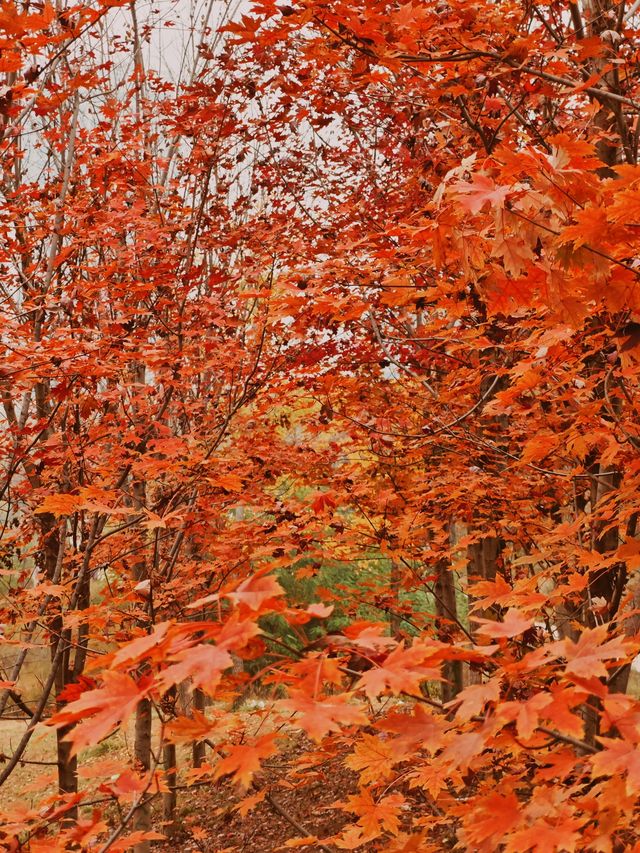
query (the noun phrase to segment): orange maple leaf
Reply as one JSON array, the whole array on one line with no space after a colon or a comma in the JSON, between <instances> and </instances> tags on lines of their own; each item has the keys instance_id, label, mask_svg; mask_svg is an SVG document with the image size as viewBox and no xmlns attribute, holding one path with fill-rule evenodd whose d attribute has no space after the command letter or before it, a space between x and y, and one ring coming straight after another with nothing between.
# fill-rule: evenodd
<instances>
[{"instance_id":1,"label":"orange maple leaf","mask_svg":"<svg viewBox=\"0 0 640 853\"><path fill-rule=\"evenodd\" d=\"M627 541L619 546L616 552L616 557L626 562L629 571L637 571L640 567L640 541L633 539L628 539Z\"/></svg>"},{"instance_id":2,"label":"orange maple leaf","mask_svg":"<svg viewBox=\"0 0 640 853\"><path fill-rule=\"evenodd\" d=\"M336 506L336 502L330 494L326 493L321 493L312 501L311 506L315 514L319 515L327 510L331 513Z\"/></svg>"},{"instance_id":3,"label":"orange maple leaf","mask_svg":"<svg viewBox=\"0 0 640 853\"><path fill-rule=\"evenodd\" d=\"M580 841L581 835L570 822L567 826L560 822L553 824L545 820L537 819L534 825L514 832L507 840L505 846L505 853L520 853L524 850L531 850L535 853L554 853L554 851L567 851L580 849L576 846Z\"/></svg>"},{"instance_id":4,"label":"orange maple leaf","mask_svg":"<svg viewBox=\"0 0 640 853\"><path fill-rule=\"evenodd\" d=\"M491 840L493 849L497 849L504 836L512 830L518 823L520 819L520 804L515 794L511 793L504 795L494 792L485 797L479 798L474 801L473 816L465 822L465 838L467 842L472 842L473 849L477 849L485 842Z\"/></svg>"},{"instance_id":5,"label":"orange maple leaf","mask_svg":"<svg viewBox=\"0 0 640 853\"><path fill-rule=\"evenodd\" d=\"M391 713L376 725L383 731L397 734L393 741L395 750L399 752L403 749L410 750L418 746L432 753L441 747L443 734L446 727L441 714L437 716L421 705L417 705L411 714Z\"/></svg>"},{"instance_id":6,"label":"orange maple leaf","mask_svg":"<svg viewBox=\"0 0 640 853\"><path fill-rule=\"evenodd\" d=\"M158 675L156 681L157 686L163 691L190 678L195 686L201 688L210 695L214 693L220 681L223 670L232 666L233 662L229 652L215 645L207 644L202 644L184 650L174 656L175 663L171 664Z\"/></svg>"},{"instance_id":7,"label":"orange maple leaf","mask_svg":"<svg viewBox=\"0 0 640 853\"><path fill-rule=\"evenodd\" d=\"M110 850L116 853L124 853L129 850L134 849L136 845L151 841L166 841L166 836L154 830L147 831L137 830L137 831L121 836L114 844L110 846Z\"/></svg>"},{"instance_id":8,"label":"orange maple leaf","mask_svg":"<svg viewBox=\"0 0 640 853\"><path fill-rule=\"evenodd\" d=\"M234 808L243 818L261 802L263 801L267 793L267 789L263 787L263 789L249 796L243 798Z\"/></svg>"},{"instance_id":9,"label":"orange maple leaf","mask_svg":"<svg viewBox=\"0 0 640 853\"><path fill-rule=\"evenodd\" d=\"M558 731L565 733L577 738L581 738L584 731L584 720L579 716L572 713L571 709L582 703L586 697L581 691L572 690L562 685L552 684L549 689L553 701L545 707L542 716L550 721Z\"/></svg>"},{"instance_id":10,"label":"orange maple leaf","mask_svg":"<svg viewBox=\"0 0 640 853\"><path fill-rule=\"evenodd\" d=\"M452 706L459 705L456 715L456 721L464 722L479 714L483 709L487 702L498 702L500 698L500 685L498 679L493 679L485 683L468 686L461 691L456 698L450 703Z\"/></svg>"},{"instance_id":11,"label":"orange maple leaf","mask_svg":"<svg viewBox=\"0 0 640 853\"><path fill-rule=\"evenodd\" d=\"M498 207L503 207L506 196L511 192L510 187L502 186L496 186L490 178L481 174L476 174L471 182L459 182L453 185L453 189L461 196L459 203L472 214L479 212L486 203Z\"/></svg>"},{"instance_id":12,"label":"orange maple leaf","mask_svg":"<svg viewBox=\"0 0 640 853\"><path fill-rule=\"evenodd\" d=\"M289 848L308 847L312 848L316 847L316 843L318 840L316 836L306 836L304 837L290 839L284 842L284 847Z\"/></svg>"},{"instance_id":13,"label":"orange maple leaf","mask_svg":"<svg viewBox=\"0 0 640 853\"><path fill-rule=\"evenodd\" d=\"M320 741L329 731L340 731L341 725L365 725L369 719L360 706L349 703L349 696L344 694L325 699L315 699L299 692L292 692L290 698L282 702L282 707L296 712L301 715L298 719L298 723L313 740Z\"/></svg>"},{"instance_id":14,"label":"orange maple leaf","mask_svg":"<svg viewBox=\"0 0 640 853\"><path fill-rule=\"evenodd\" d=\"M61 691L56 698L60 702L70 702L76 700L86 691L96 687L96 681L89 676L79 675L77 681L68 683ZM7 682L6 685L11 686L14 682ZM0 681L0 687L4 686Z\"/></svg>"},{"instance_id":15,"label":"orange maple leaf","mask_svg":"<svg viewBox=\"0 0 640 853\"><path fill-rule=\"evenodd\" d=\"M358 815L358 825L370 840L385 831L395 834L398 830L400 824L399 819L400 812L405 802L405 798L400 793L394 793L375 801L369 790L365 788L357 794L348 796L346 801L342 804L346 810Z\"/></svg>"},{"instance_id":16,"label":"orange maple leaf","mask_svg":"<svg viewBox=\"0 0 640 853\"><path fill-rule=\"evenodd\" d=\"M516 720L516 725L518 736L525 741L532 737L538 727L540 712L554 700L548 693L536 693L525 701L503 702L496 708L496 715L501 719L508 721Z\"/></svg>"},{"instance_id":17,"label":"orange maple leaf","mask_svg":"<svg viewBox=\"0 0 640 853\"><path fill-rule=\"evenodd\" d=\"M388 740L382 740L380 736L370 735L365 733L355 746L354 751L346 760L345 764L350 768L360 772L360 784L364 785L389 778L392 772L393 764L402 758L398 753L393 743Z\"/></svg>"},{"instance_id":18,"label":"orange maple leaf","mask_svg":"<svg viewBox=\"0 0 640 853\"><path fill-rule=\"evenodd\" d=\"M438 666L425 666L423 662L433 657L433 650L417 645L407 648L400 644L387 657L382 665L375 667L364 673L358 682L357 687L364 689L368 697L372 699L389 689L393 694L412 693L418 690L421 682L427 680L441 680L441 674Z\"/></svg>"},{"instance_id":19,"label":"orange maple leaf","mask_svg":"<svg viewBox=\"0 0 640 853\"><path fill-rule=\"evenodd\" d=\"M479 634L492 638L509 638L520 635L526 631L534 624L534 619L526 617L516 609L510 608L505 615L502 622L474 617L473 620L481 625L477 630Z\"/></svg>"},{"instance_id":20,"label":"orange maple leaf","mask_svg":"<svg viewBox=\"0 0 640 853\"><path fill-rule=\"evenodd\" d=\"M216 635L216 640L218 647L227 650L240 650L244 648L257 636L261 633L260 628L255 620L251 615L246 619L239 619L237 613L234 613L223 625L221 630Z\"/></svg>"},{"instance_id":21,"label":"orange maple leaf","mask_svg":"<svg viewBox=\"0 0 640 853\"><path fill-rule=\"evenodd\" d=\"M599 737L598 741L606 748L591 757L594 778L605 775L611 776L623 772L627 773L627 781L626 786L628 794L637 796L640 791L640 750L637 744L619 739Z\"/></svg>"},{"instance_id":22,"label":"orange maple leaf","mask_svg":"<svg viewBox=\"0 0 640 853\"><path fill-rule=\"evenodd\" d=\"M467 732L462 734L457 734L451 742L443 751L441 755L442 761L451 764L452 766L461 770L466 770L473 759L482 752L486 747L486 737L480 732Z\"/></svg>"},{"instance_id":23,"label":"orange maple leaf","mask_svg":"<svg viewBox=\"0 0 640 853\"><path fill-rule=\"evenodd\" d=\"M118 796L124 796L134 793L139 793L145 790L147 786L147 780L144 775L138 774L128 769L119 774L115 781L101 786L103 790L107 790Z\"/></svg>"},{"instance_id":24,"label":"orange maple leaf","mask_svg":"<svg viewBox=\"0 0 640 853\"><path fill-rule=\"evenodd\" d=\"M237 587L235 591L227 593L227 596L232 602L244 605L254 611L259 611L265 603L269 602L275 598L283 595L284 591L282 587L273 576L266 576L254 575L243 582Z\"/></svg>"},{"instance_id":25,"label":"orange maple leaf","mask_svg":"<svg viewBox=\"0 0 640 853\"><path fill-rule=\"evenodd\" d=\"M162 643L167 633L169 623L161 623L156 625L151 633L143 635L131 641L118 649L113 658L112 662L112 666L116 668L126 664L128 668L146 658L152 650Z\"/></svg>"},{"instance_id":26,"label":"orange maple leaf","mask_svg":"<svg viewBox=\"0 0 640 853\"><path fill-rule=\"evenodd\" d=\"M218 486L228 491L241 492L244 486L244 483L242 479L239 475L232 472L219 475L210 481L213 485Z\"/></svg>"},{"instance_id":27,"label":"orange maple leaf","mask_svg":"<svg viewBox=\"0 0 640 853\"><path fill-rule=\"evenodd\" d=\"M512 603L514 598L514 590L512 586L506 583L505 579L501 575L497 575L494 580L485 580L469 583L468 588L469 595L475 599L474 607L478 608L487 609L489 605L498 604L502 606Z\"/></svg>"},{"instance_id":28,"label":"orange maple leaf","mask_svg":"<svg viewBox=\"0 0 640 853\"><path fill-rule=\"evenodd\" d=\"M56 516L64 516L74 514L82 505L85 502L82 496L65 493L48 495L39 506L35 510L35 514L45 514L50 513Z\"/></svg>"},{"instance_id":29,"label":"orange maple leaf","mask_svg":"<svg viewBox=\"0 0 640 853\"><path fill-rule=\"evenodd\" d=\"M568 638L554 644L554 650L560 655L566 658L565 673L584 678L601 678L607 676L607 670L603 663L604 660L617 660L625 658L628 654L623 638L617 637L606 641L608 634L608 627L604 624L592 629L584 629L576 643Z\"/></svg>"},{"instance_id":30,"label":"orange maple leaf","mask_svg":"<svg viewBox=\"0 0 640 853\"><path fill-rule=\"evenodd\" d=\"M218 779L231 773L234 781L240 783L244 788L248 787L254 775L260 768L261 760L274 754L277 750L275 743L277 733L269 733L250 743L228 747L228 754L215 766L214 779Z\"/></svg>"},{"instance_id":31,"label":"orange maple leaf","mask_svg":"<svg viewBox=\"0 0 640 853\"><path fill-rule=\"evenodd\" d=\"M194 709L191 717L183 716L179 716L167 724L165 731L166 739L174 743L191 743L195 741L201 740L208 736L217 725L216 721L208 718L200 711Z\"/></svg>"}]
</instances>

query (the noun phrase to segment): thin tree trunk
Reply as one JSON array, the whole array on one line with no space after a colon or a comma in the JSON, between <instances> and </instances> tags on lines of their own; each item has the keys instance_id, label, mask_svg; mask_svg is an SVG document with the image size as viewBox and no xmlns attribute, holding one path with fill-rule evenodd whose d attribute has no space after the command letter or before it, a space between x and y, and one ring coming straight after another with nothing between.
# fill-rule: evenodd
<instances>
[{"instance_id":1,"label":"thin tree trunk","mask_svg":"<svg viewBox=\"0 0 640 853\"><path fill-rule=\"evenodd\" d=\"M206 752L206 744L202 741L195 741L192 746L192 759L193 767L197 768L201 767L205 760ZM205 705L205 696L203 692L200 688L195 688L193 692L193 709L204 713Z\"/></svg>"},{"instance_id":2,"label":"thin tree trunk","mask_svg":"<svg viewBox=\"0 0 640 853\"><path fill-rule=\"evenodd\" d=\"M625 636L635 636L640 630L640 577L636 572L628 582L623 602L618 615L623 618L622 627ZM626 693L631 672L631 664L624 664L613 671L609 679L609 690L613 693ZM626 612L634 614L624 618Z\"/></svg>"},{"instance_id":3,"label":"thin tree trunk","mask_svg":"<svg viewBox=\"0 0 640 853\"><path fill-rule=\"evenodd\" d=\"M29 647L40 618L45 614L54 596L47 595L38 610L38 619L35 619L26 626L26 632L23 638L27 646L21 650L11 671L9 681L17 682L29 651ZM61 576L66 539L66 519L60 523L58 538L58 551L53 575L51 579L52 584L58 584ZM11 695L11 690L7 688L0 692L0 719L4 714L6 705Z\"/></svg>"},{"instance_id":4,"label":"thin tree trunk","mask_svg":"<svg viewBox=\"0 0 640 853\"><path fill-rule=\"evenodd\" d=\"M478 580L484 580L491 581L495 580L498 561L502 548L502 541L496 536L486 536L479 541L470 545L467 552L468 562L468 577L469 581ZM469 671L469 684L476 684L481 682L481 674L470 666ZM474 611L479 618L495 618L495 612L491 609ZM470 608L472 604L471 597L469 602Z\"/></svg>"},{"instance_id":5,"label":"thin tree trunk","mask_svg":"<svg viewBox=\"0 0 640 853\"><path fill-rule=\"evenodd\" d=\"M608 618L613 617L612 607L616 598L616 588L620 582L619 574L625 572L625 564L617 564L604 571L598 570L590 574L586 611L584 621L588 626L598 624L592 603L594 599L603 599L608 605ZM608 493L619 485L621 475L617 472L604 473L602 464L597 464L595 474L592 481L592 501L591 512L596 512ZM595 523L592 529L592 546L595 551L606 557L617 550L619 543L619 530L617 524L606 528L603 522ZM583 709L583 715L585 723L585 742L595 745L600 723L600 701L593 695Z\"/></svg>"},{"instance_id":6,"label":"thin tree trunk","mask_svg":"<svg viewBox=\"0 0 640 853\"><path fill-rule=\"evenodd\" d=\"M58 697L72 677L69 667L70 631L63 628L62 616L58 611L49 621L51 640L51 657L52 667L57 660L54 684L55 693ZM60 538L66 536L66 526L57 526L53 517L46 514L41 521L43 538L42 561L43 574L49 582L61 573L60 561L65 547ZM56 730L58 785L58 789L61 794L73 795L78 791L77 758L71 755L72 745L64 740L73 726ZM78 819L78 809L74 806L65 814L65 823L72 823ZM59 710L65 702L56 701L56 705Z\"/></svg>"},{"instance_id":7,"label":"thin tree trunk","mask_svg":"<svg viewBox=\"0 0 640 853\"><path fill-rule=\"evenodd\" d=\"M402 621L399 615L400 607L400 602L399 597L402 574L396 560L392 559L390 571L390 589L392 605L389 614L389 619L391 636L398 638L401 636L400 631Z\"/></svg>"},{"instance_id":8,"label":"thin tree trunk","mask_svg":"<svg viewBox=\"0 0 640 853\"><path fill-rule=\"evenodd\" d=\"M71 755L72 743L64 740L65 736L73 729L73 725L56 729L57 751L58 787L60 794L76 794L78 789L77 756ZM73 823L77 820L78 814L77 807L72 807L65 816L64 822Z\"/></svg>"},{"instance_id":9,"label":"thin tree trunk","mask_svg":"<svg viewBox=\"0 0 640 853\"><path fill-rule=\"evenodd\" d=\"M165 782L168 787L168 791L164 792L162 797L163 807L163 817L164 821L163 832L170 838L174 836L177 829L176 817L177 801L177 793L176 789L177 779L177 752L175 744L168 743L163 746L163 761L165 777Z\"/></svg>"},{"instance_id":10,"label":"thin tree trunk","mask_svg":"<svg viewBox=\"0 0 640 853\"><path fill-rule=\"evenodd\" d=\"M151 766L152 713L150 700L145 698L138 705L136 713L135 726L134 754L139 771L148 773ZM133 827L135 831L147 832L151 830L151 811L149 802L144 802L139 806L134 815L133 822ZM150 853L150 841L141 841L134 846L135 853Z\"/></svg>"},{"instance_id":11,"label":"thin tree trunk","mask_svg":"<svg viewBox=\"0 0 640 853\"><path fill-rule=\"evenodd\" d=\"M456 596L453 572L445 561L441 560L437 566L437 576L434 591L438 638L443 642L449 642L455 630L458 620ZM442 684L442 702L448 702L455 698L463 687L463 674L462 661L445 661L443 668L443 676L445 680Z\"/></svg>"},{"instance_id":12,"label":"thin tree trunk","mask_svg":"<svg viewBox=\"0 0 640 853\"><path fill-rule=\"evenodd\" d=\"M149 772L151 765L152 724L151 703L147 698L139 703L136 711L134 752L138 768L141 772ZM146 532L141 528L139 532L140 552L132 570L136 582L148 579L148 568L146 558ZM136 831L148 832L151 828L151 803L147 801L140 804L134 815L133 824ZM132 484L133 503L137 511L145 506L145 483L136 479ZM141 841L134 846L135 853L150 853L150 841ZM145 376L145 370L143 365L136 365L133 372L138 382L144 382ZM148 631L150 627L149 620L141 622Z\"/></svg>"}]
</instances>

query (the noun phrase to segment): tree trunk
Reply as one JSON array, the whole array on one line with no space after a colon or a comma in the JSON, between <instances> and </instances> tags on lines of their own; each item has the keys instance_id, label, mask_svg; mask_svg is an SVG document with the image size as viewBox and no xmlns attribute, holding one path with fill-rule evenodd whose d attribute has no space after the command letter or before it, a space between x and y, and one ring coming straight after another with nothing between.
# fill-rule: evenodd
<instances>
[{"instance_id":1,"label":"tree trunk","mask_svg":"<svg viewBox=\"0 0 640 853\"><path fill-rule=\"evenodd\" d=\"M165 781L169 790L162 795L163 809L163 819L164 821L163 832L170 838L175 835L177 828L176 818L177 798L176 783L177 785L177 752L175 744L166 743L163 748L163 761L165 777Z\"/></svg>"},{"instance_id":2,"label":"tree trunk","mask_svg":"<svg viewBox=\"0 0 640 853\"><path fill-rule=\"evenodd\" d=\"M192 746L192 759L193 767L197 768L201 767L205 760L206 752L206 744L202 741L195 741ZM205 707L205 696L203 692L200 688L195 688L193 692L193 709L203 713Z\"/></svg>"},{"instance_id":3,"label":"tree trunk","mask_svg":"<svg viewBox=\"0 0 640 853\"><path fill-rule=\"evenodd\" d=\"M443 642L449 642L456 630L458 620L454 576L448 564L441 560L437 566L437 576L434 591L438 638ZM442 684L442 702L448 702L455 698L463 687L463 672L462 661L445 661L443 668L443 676L445 680Z\"/></svg>"},{"instance_id":4,"label":"tree trunk","mask_svg":"<svg viewBox=\"0 0 640 853\"><path fill-rule=\"evenodd\" d=\"M71 756L72 744L64 740L65 736L73 729L73 725L56 729L57 751L58 789L61 794L76 794L78 789L77 760L77 756ZM78 808L75 806L66 813L63 823L74 823L78 817Z\"/></svg>"},{"instance_id":5,"label":"tree trunk","mask_svg":"<svg viewBox=\"0 0 640 853\"><path fill-rule=\"evenodd\" d=\"M631 577L627 583L618 613L618 620L623 619L622 626L625 635L633 636L640 632L640 575L636 572ZM609 680L609 690L614 693L626 693L631 670L631 664L625 664L614 670ZM634 614L624 618L626 612Z\"/></svg>"},{"instance_id":6,"label":"tree trunk","mask_svg":"<svg viewBox=\"0 0 640 853\"><path fill-rule=\"evenodd\" d=\"M497 536L486 536L479 541L470 545L467 552L468 562L468 580L484 580L491 581L495 580L498 561L502 548L502 542ZM481 683L482 678L479 670L469 667L469 684ZM496 615L492 608L474 611L479 618L495 618ZM469 597L469 607L472 607L472 599Z\"/></svg>"},{"instance_id":7,"label":"tree trunk","mask_svg":"<svg viewBox=\"0 0 640 853\"><path fill-rule=\"evenodd\" d=\"M148 699L143 699L137 707L135 726L135 740L134 749L136 761L141 772L149 772L151 765L152 718L151 704ZM146 558L146 532L141 528L139 532L140 549L139 557L133 567L133 577L138 582L148 579L148 570ZM151 809L149 800L141 803L135 813L134 820L134 830L145 832L151 830ZM145 506L145 483L136 479L132 484L132 494L134 507L139 510ZM150 842L144 841L134 845L135 853L150 853ZM138 381L144 381L144 367L139 365L136 377ZM148 631L150 627L150 620L138 620Z\"/></svg>"},{"instance_id":8,"label":"tree trunk","mask_svg":"<svg viewBox=\"0 0 640 853\"><path fill-rule=\"evenodd\" d=\"M134 751L138 770L142 772L149 772L151 765L152 708L149 699L143 699L139 704L136 711ZM151 828L151 815L150 802L146 801L139 806L134 815L133 822L133 827L135 831L149 832ZM134 846L135 853L150 853L150 841L142 841Z\"/></svg>"},{"instance_id":9,"label":"tree trunk","mask_svg":"<svg viewBox=\"0 0 640 853\"><path fill-rule=\"evenodd\" d=\"M72 674L69 669L70 632L64 629L61 613L54 614L49 623L51 633L50 648L52 665L61 653L54 680L56 697L60 695L65 686L72 680ZM46 514L41 520L43 538L42 565L44 577L50 582L61 574L60 556L63 552L64 546L61 537L66 535L66 525L58 528L54 518ZM78 791L77 757L71 755L72 745L63 739L74 726L57 729L56 735L57 755L58 789L61 794L74 795ZM65 823L72 823L78 819L78 809L74 805L65 816ZM65 703L56 700L56 706L59 710Z\"/></svg>"},{"instance_id":10,"label":"tree trunk","mask_svg":"<svg viewBox=\"0 0 640 853\"><path fill-rule=\"evenodd\" d=\"M389 613L390 632L392 637L399 639L401 635L400 632L402 620L399 615L400 607L400 587L402 578L402 574L396 560L391 559L390 576L391 609Z\"/></svg>"}]
</instances>

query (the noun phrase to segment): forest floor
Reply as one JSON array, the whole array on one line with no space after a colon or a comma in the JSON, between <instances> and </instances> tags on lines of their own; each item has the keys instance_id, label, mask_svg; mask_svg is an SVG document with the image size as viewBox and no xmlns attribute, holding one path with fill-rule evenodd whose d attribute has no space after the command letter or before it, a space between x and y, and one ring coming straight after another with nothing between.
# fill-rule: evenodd
<instances>
[{"instance_id":1,"label":"forest floor","mask_svg":"<svg viewBox=\"0 0 640 853\"><path fill-rule=\"evenodd\" d=\"M344 765L344 755L314 753L313 745L294 728L283 734L280 753L264 762L249 792L225 781L187 786L184 769L191 767L191 750L185 747L178 749L179 783L177 818L172 839L152 845L156 853L232 853L272 853L294 849L316 852L337 849L330 839L344 828L350 816L335 805L357 791L357 776ZM22 761L15 769L2 790L3 805L28 808L41 802L43 797L56 791L55 732L45 725L38 725ZM133 723L80 754L79 786L96 794L89 799L103 803L109 800L108 790L100 789L101 784L107 784L133 762ZM25 731L26 723L21 720L0 721L0 770ZM160 797L153 804L153 829L166 834L162 819ZM254 721L261 726L262 715L249 706L241 712L250 730ZM415 801L416 791L403 790L409 809L424 810L427 803ZM629 693L640 695L640 672L632 672ZM446 832L443 828L440 850L451 849ZM373 844L358 847L359 853L379 849Z\"/></svg>"},{"instance_id":2,"label":"forest floor","mask_svg":"<svg viewBox=\"0 0 640 853\"><path fill-rule=\"evenodd\" d=\"M291 736L283 752L272 760L264 762L263 769L256 777L251 792L243 793L236 787L225 783L189 789L181 799L179 828L171 842L157 844L154 849L167 853L178 848L186 853L221 853L226 850L241 853L269 853L294 849L309 851L336 850L329 840L348 823L348 815L335 805L357 790L357 775L344 766L344 756L337 755L305 769L299 770L311 745L303 736ZM248 796L261 800L247 813L241 814L241 803ZM361 852L377 849L374 845L365 845L358 848Z\"/></svg>"},{"instance_id":3,"label":"forest floor","mask_svg":"<svg viewBox=\"0 0 640 853\"><path fill-rule=\"evenodd\" d=\"M248 793L224 781L180 788L178 799L178 818L171 840L152 845L157 853L201 851L207 853L234 851L245 853L270 853L277 850L298 849L305 851L323 851L322 841L339 832L348 820L346 813L331 805L356 792L357 775L344 766L344 756L319 757L307 767L303 761L313 746L302 735L292 732L286 736L280 754L265 762ZM3 788L3 805L26 809L41 802L43 797L55 792L56 771L55 758L55 732L44 725L39 725L31 740L24 761L18 765ZM90 800L103 801L108 798L99 789L101 784L116 778L129 763L133 749L133 730L131 726L81 753L79 765L79 787L96 793ZM22 720L5 720L0 723L0 767L12 753L27 725ZM158 798L154 803L153 829L159 832L167 832L162 822L161 805ZM190 767L190 750L180 748L177 762L183 767ZM258 802L246 812L240 804L253 796ZM358 849L364 851L375 848L364 846Z\"/></svg>"}]
</instances>

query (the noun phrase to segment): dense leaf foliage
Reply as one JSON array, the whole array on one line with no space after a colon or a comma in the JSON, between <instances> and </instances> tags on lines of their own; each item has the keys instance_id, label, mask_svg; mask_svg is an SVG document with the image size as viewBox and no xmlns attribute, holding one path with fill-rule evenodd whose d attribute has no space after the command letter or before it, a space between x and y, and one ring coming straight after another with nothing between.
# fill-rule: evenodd
<instances>
[{"instance_id":1,"label":"dense leaf foliage","mask_svg":"<svg viewBox=\"0 0 640 853\"><path fill-rule=\"evenodd\" d=\"M261 801L261 767L300 728L309 738L301 775L337 756L360 780L343 802L344 828L317 849L541 851L638 849L640 707L629 672L639 650L640 320L639 267L640 10L622 1L466 2L462 0L257 2L219 19L194 5L184 45L161 35L188 13L179 5L156 11L101 0L71 7L0 2L1 245L3 430L0 436L4 644L1 711L29 714L25 737L0 768L0 785L9 780L41 719L58 732L59 790L34 808L0 807L4 850L145 850L158 834L149 821L149 803L160 796L175 819L175 743L202 747L185 783L214 784L227 777L245 789L247 811ZM99 810L83 812L89 791L78 790L77 756L135 718L137 760L101 786ZM37 696L22 696L24 660L45 647L46 671ZM266 707L247 715L240 703L258 690Z\"/></svg>"}]
</instances>

